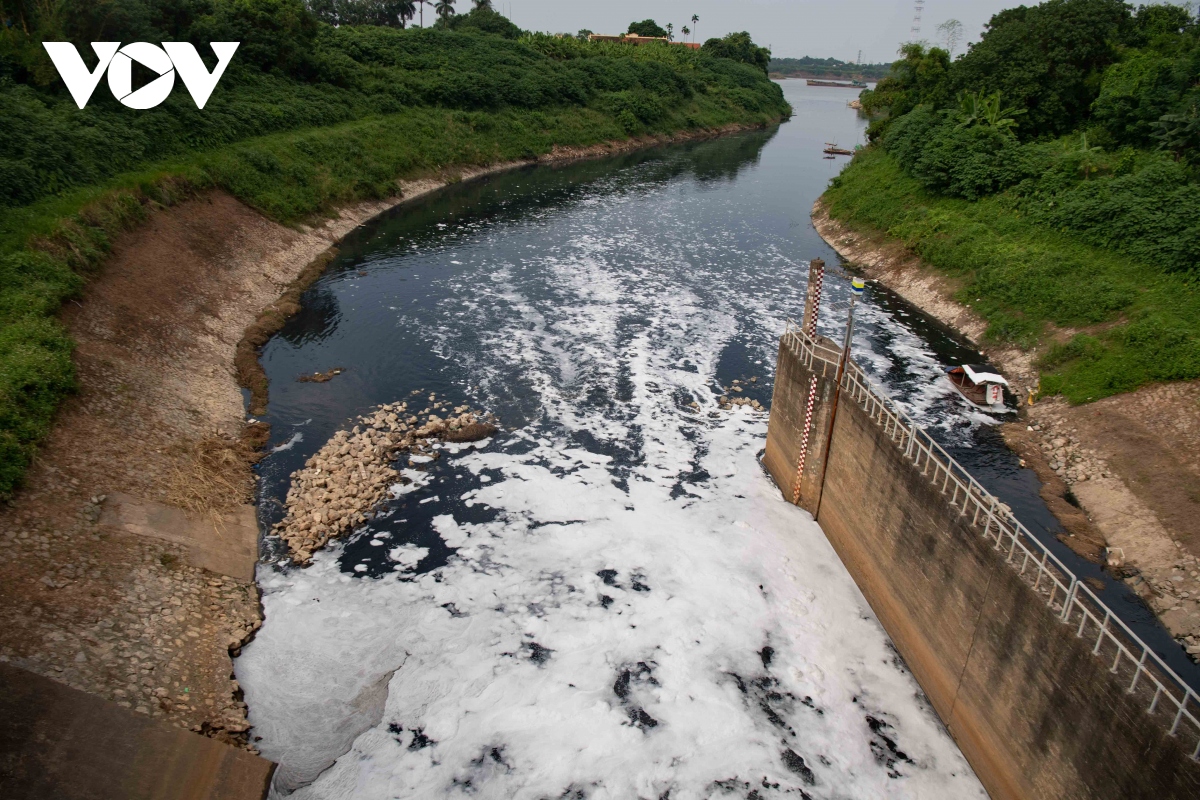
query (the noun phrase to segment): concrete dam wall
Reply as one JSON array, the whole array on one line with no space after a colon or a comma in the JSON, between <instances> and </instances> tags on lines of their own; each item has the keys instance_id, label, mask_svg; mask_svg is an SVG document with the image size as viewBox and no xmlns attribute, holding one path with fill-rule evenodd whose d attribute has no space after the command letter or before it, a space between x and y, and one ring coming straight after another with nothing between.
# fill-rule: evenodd
<instances>
[{"instance_id":1,"label":"concrete dam wall","mask_svg":"<svg viewBox=\"0 0 1200 800\"><path fill-rule=\"evenodd\" d=\"M1200 798L1200 701L1083 584L922 430L897 409L852 361L837 382L842 349L791 324L781 340L764 463L787 499L812 512L992 798Z\"/></svg>"}]
</instances>

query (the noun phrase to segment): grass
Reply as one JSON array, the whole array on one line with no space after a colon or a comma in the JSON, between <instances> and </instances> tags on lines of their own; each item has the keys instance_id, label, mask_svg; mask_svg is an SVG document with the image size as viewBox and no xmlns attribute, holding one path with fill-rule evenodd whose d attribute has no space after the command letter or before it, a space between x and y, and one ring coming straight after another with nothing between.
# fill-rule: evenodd
<instances>
[{"instance_id":1,"label":"grass","mask_svg":"<svg viewBox=\"0 0 1200 800\"><path fill-rule=\"evenodd\" d=\"M1152 382L1200 379L1200 286L1180 273L1170 273L1125 254L1089 244L1072 235L1031 221L1001 195L970 201L932 195L902 170L893 157L876 146L856 156L824 194L831 216L853 227L881 231L903 243L935 268L963 281L957 299L969 304L989 322L988 339L1039 350L1043 393L1061 394L1073 403L1082 403L1129 391Z\"/></svg>"},{"instance_id":2,"label":"grass","mask_svg":"<svg viewBox=\"0 0 1200 800\"><path fill-rule=\"evenodd\" d=\"M76 388L70 336L54 316L63 302L77 295L100 267L115 237L139 224L156 207L173 205L206 189L221 188L279 223L293 223L330 213L342 204L394 196L398 180L547 154L555 145L585 146L628 137L632 133L666 133L689 129L710 129L733 123L756 124L776 120L782 111L750 111L723 95L697 93L651 122L632 125L621 109L570 107L540 110L508 108L494 111L460 111L423 107L324 127L278 133L168 158L89 186L47 197L30 205L5 209L0 219L0 497L10 494L19 484L62 399Z\"/></svg>"}]
</instances>

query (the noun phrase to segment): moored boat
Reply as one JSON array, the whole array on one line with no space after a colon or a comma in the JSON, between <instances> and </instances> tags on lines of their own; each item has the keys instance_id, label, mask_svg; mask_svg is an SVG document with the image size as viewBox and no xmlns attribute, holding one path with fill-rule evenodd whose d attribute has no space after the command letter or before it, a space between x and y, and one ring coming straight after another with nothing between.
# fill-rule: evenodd
<instances>
[{"instance_id":1,"label":"moored boat","mask_svg":"<svg viewBox=\"0 0 1200 800\"><path fill-rule=\"evenodd\" d=\"M995 412L1003 412L1008 410L1004 404L1004 390L1008 385L1006 379L986 366L976 365L964 365L948 368L946 372L951 384L970 403L984 410Z\"/></svg>"}]
</instances>

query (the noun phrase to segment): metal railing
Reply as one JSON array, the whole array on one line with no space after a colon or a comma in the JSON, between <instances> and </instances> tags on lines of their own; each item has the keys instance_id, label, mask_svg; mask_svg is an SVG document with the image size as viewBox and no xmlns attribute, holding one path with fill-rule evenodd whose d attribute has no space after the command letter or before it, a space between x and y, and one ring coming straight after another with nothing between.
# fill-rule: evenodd
<instances>
[{"instance_id":1,"label":"metal railing","mask_svg":"<svg viewBox=\"0 0 1200 800\"><path fill-rule=\"evenodd\" d=\"M851 361L845 367L840 388L857 403L935 487L949 497L948 504L980 532L1057 615L1064 625L1073 626L1075 637L1095 637L1092 654L1110 661L1109 671L1128 681L1127 693L1144 697L1147 713L1162 721L1171 736L1185 736L1192 760L1200 760L1200 697L1056 556L1015 518L1010 509L987 491L926 432L877 387L857 364ZM789 318L784 336L786 344L807 368L824 376L835 376L842 350L825 342L813 339Z\"/></svg>"}]
</instances>

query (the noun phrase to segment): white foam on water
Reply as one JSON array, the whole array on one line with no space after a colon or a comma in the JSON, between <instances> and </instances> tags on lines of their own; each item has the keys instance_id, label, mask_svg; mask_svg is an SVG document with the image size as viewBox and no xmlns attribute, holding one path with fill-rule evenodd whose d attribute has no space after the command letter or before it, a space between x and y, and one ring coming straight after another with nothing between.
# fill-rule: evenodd
<instances>
[{"instance_id":1,"label":"white foam on water","mask_svg":"<svg viewBox=\"0 0 1200 800\"><path fill-rule=\"evenodd\" d=\"M271 449L272 454L290 450L298 443L304 440L303 434L299 432L294 432L287 442L276 446Z\"/></svg>"},{"instance_id":2,"label":"white foam on water","mask_svg":"<svg viewBox=\"0 0 1200 800\"><path fill-rule=\"evenodd\" d=\"M822 798L958 798L986 796L810 515L785 502L756 459L765 439L766 416L749 411L717 412L713 388L721 355L736 340L757 360L770 364L786 307L796 307L800 290L771 291L780 274L734 280L708 250L736 250L733 239L693 236L669 202L658 208L654 260L640 237L603 235L646 207L621 195L599 203L581 202L558 240L542 218L531 233L543 246L507 261L456 242L475 273L462 284L474 304L476 351L462 350L451 326L426 324L438 352L460 364L465 385L489 387L516 373L538 400L539 412L528 426L476 447L445 448L444 468L475 477L464 504L495 510L495 519L480 524L440 512L432 527L454 553L443 567L413 575L428 549L405 543L388 550L397 570L378 578L354 577L340 570L341 544L317 554L305 570L260 569L266 622L236 663L262 754L280 763L274 792L300 798L583 798L783 796ZM742 257L797 278L805 267L769 249ZM404 470L413 483L392 488L393 498L429 483L425 472ZM440 307L446 321L461 311L463 299L450 295Z\"/></svg>"}]
</instances>

